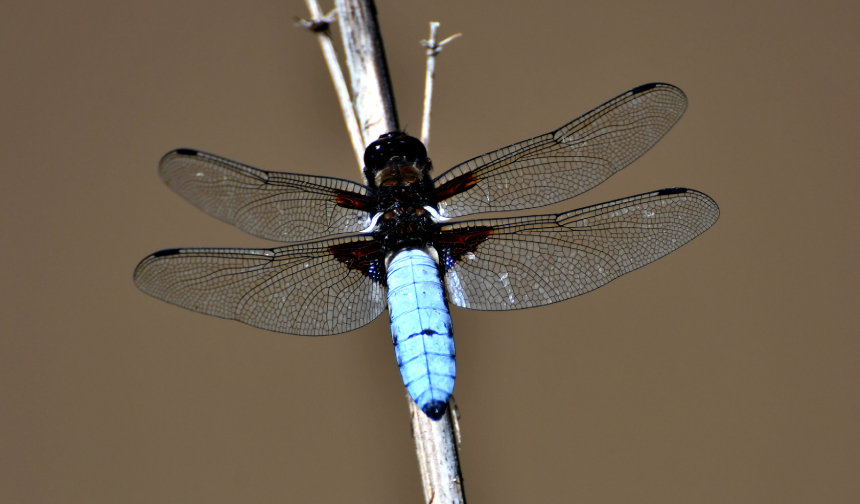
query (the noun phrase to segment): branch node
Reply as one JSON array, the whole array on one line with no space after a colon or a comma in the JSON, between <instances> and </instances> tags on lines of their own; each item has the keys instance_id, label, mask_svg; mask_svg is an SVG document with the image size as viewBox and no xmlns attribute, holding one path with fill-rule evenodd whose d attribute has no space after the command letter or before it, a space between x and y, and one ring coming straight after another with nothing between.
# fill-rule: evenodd
<instances>
[{"instance_id":1,"label":"branch node","mask_svg":"<svg viewBox=\"0 0 860 504\"><path fill-rule=\"evenodd\" d=\"M314 16L312 12L312 20L306 20L294 15L295 27L302 27L314 33L324 33L330 36L329 27L336 19L336 9L333 9L326 14L319 16Z\"/></svg>"},{"instance_id":2,"label":"branch node","mask_svg":"<svg viewBox=\"0 0 860 504\"><path fill-rule=\"evenodd\" d=\"M421 40L420 44L427 49L427 56L432 57L438 55L441 51L443 46L453 40L463 35L459 33L450 36L439 42L435 42L436 33L439 23L437 22L430 22L431 32L430 39Z\"/></svg>"}]
</instances>

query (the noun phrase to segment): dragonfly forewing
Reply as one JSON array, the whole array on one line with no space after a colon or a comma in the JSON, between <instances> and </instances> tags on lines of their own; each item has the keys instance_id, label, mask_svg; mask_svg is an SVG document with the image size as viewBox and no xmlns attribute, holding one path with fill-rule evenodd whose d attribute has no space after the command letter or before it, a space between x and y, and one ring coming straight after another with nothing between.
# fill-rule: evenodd
<instances>
[{"instance_id":1,"label":"dragonfly forewing","mask_svg":"<svg viewBox=\"0 0 860 504\"><path fill-rule=\"evenodd\" d=\"M686 109L687 99L681 90L669 84L656 83L640 86L609 101L555 131L499 149L460 164L435 179L441 213L449 218L478 213L531 209L563 201L588 191L633 162L662 138L680 118Z\"/></svg>"},{"instance_id":2,"label":"dragonfly forewing","mask_svg":"<svg viewBox=\"0 0 860 504\"><path fill-rule=\"evenodd\" d=\"M164 155L159 166L159 172L164 183L198 208L253 235L280 242L293 242L317 239L332 235L359 232L369 224L369 211L373 208L365 187L351 181L335 178L266 171L211 154L190 149L179 149ZM352 207L368 204L368 212L342 206L346 199Z\"/></svg>"}]
</instances>

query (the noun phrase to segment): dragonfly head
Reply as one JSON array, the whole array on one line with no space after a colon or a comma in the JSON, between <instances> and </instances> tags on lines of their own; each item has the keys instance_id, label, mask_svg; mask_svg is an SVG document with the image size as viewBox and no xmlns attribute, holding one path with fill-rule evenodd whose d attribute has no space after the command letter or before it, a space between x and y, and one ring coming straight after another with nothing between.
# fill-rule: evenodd
<instances>
[{"instance_id":1,"label":"dragonfly head","mask_svg":"<svg viewBox=\"0 0 860 504\"><path fill-rule=\"evenodd\" d=\"M391 132L382 135L368 146L364 155L365 169L365 176L369 185L375 189L399 187L420 186L433 186L429 175L432 168L431 160L427 156L426 148L421 141L402 132Z\"/></svg>"}]
</instances>

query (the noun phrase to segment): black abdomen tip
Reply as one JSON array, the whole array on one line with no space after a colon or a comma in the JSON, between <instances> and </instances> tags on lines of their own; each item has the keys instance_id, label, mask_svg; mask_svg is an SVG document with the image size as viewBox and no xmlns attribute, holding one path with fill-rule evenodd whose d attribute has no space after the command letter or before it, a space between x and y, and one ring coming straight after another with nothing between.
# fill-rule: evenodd
<instances>
[{"instance_id":1,"label":"black abdomen tip","mask_svg":"<svg viewBox=\"0 0 860 504\"><path fill-rule=\"evenodd\" d=\"M440 401L431 401L422 408L422 410L427 416L433 420L439 420L445 414L447 407L447 403Z\"/></svg>"}]
</instances>

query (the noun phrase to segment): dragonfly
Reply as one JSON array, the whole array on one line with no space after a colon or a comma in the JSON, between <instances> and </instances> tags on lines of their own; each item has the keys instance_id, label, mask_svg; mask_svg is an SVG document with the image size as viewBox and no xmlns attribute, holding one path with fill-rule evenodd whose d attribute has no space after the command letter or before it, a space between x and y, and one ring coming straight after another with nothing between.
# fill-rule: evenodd
<instances>
[{"instance_id":1,"label":"dragonfly","mask_svg":"<svg viewBox=\"0 0 860 504\"><path fill-rule=\"evenodd\" d=\"M401 131L384 134L368 146L364 156L366 185L338 178L262 170L195 149L177 149L160 159L159 176L168 186L199 209L252 235L289 244L274 248L176 248L159 251L143 259L134 271L134 283L144 292L164 301L204 314L240 321L258 328L295 335L320 336L349 332L372 322L388 307L396 359L408 394L427 416L437 421L445 414L456 378L455 350L449 305L478 310L501 311L543 306L584 294L672 252L708 229L719 218L719 206L704 193L685 188L662 189L562 213L521 217L457 219L475 214L532 209L563 201L592 189L640 157L671 129L685 111L688 99L678 87L656 82L627 91L556 130L476 157L431 179L432 162L423 143Z\"/></svg>"}]
</instances>

